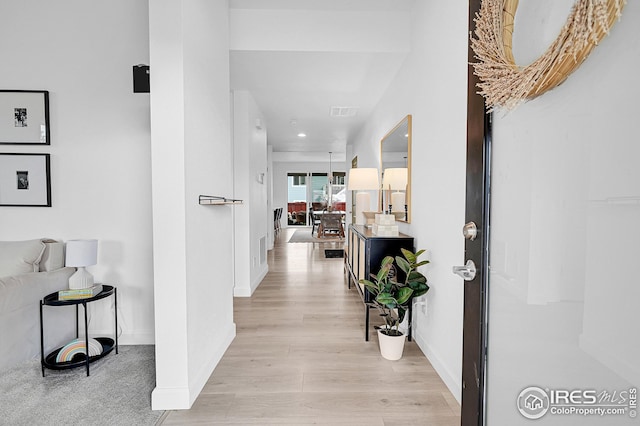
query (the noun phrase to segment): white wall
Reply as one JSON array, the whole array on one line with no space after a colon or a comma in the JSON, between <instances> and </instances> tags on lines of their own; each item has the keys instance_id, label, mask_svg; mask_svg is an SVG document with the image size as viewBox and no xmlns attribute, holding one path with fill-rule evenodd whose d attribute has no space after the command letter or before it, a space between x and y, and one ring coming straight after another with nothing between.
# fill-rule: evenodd
<instances>
[{"instance_id":1,"label":"white wall","mask_svg":"<svg viewBox=\"0 0 640 426\"><path fill-rule=\"evenodd\" d=\"M461 399L463 292L462 280L451 273L451 266L463 264L464 246L461 230L464 224L466 148L467 26L468 6L466 2L416 2L412 25L412 50L400 71L353 144L353 155L358 155L358 167L379 167L379 140L407 114L413 115L412 152L412 224L400 224L401 231L415 237L416 249L427 249L424 257L432 262L421 271L427 275L431 289L423 298L427 304L415 310L414 333L416 341L457 399Z\"/></svg>"},{"instance_id":2,"label":"white wall","mask_svg":"<svg viewBox=\"0 0 640 426\"><path fill-rule=\"evenodd\" d=\"M273 249L275 236L274 219L273 213L274 209L273 204L273 146L267 144L267 172L266 176L267 194L267 213L269 218L269 222L267 226L268 238L267 249L269 250Z\"/></svg>"},{"instance_id":3,"label":"white wall","mask_svg":"<svg viewBox=\"0 0 640 426\"><path fill-rule=\"evenodd\" d=\"M122 332L120 343L153 343L153 291L149 106L149 94L132 93L132 65L148 62L148 2L144 0L117 0L106 2L87 2L79 0L64 0L57 2L27 1L3 2L0 15L0 52L3 64L0 73L3 89L48 90L50 94L51 146L0 145L1 152L51 153L52 208L0 207L0 240L15 240L48 237L65 240L79 238L97 238L99 242L98 265L88 268L98 281L116 285L118 289L119 324ZM92 328L99 334L113 330L108 306L92 306Z\"/></svg>"},{"instance_id":4,"label":"white wall","mask_svg":"<svg viewBox=\"0 0 640 426\"><path fill-rule=\"evenodd\" d=\"M233 91L233 104L234 198L243 200L243 204L234 206L234 297L250 297L267 273L266 251L268 244L268 226L272 227L273 220L267 200L268 177L267 172L267 132L265 120L251 94L246 91ZM259 122L260 126L255 125Z\"/></svg>"},{"instance_id":5,"label":"white wall","mask_svg":"<svg viewBox=\"0 0 640 426\"><path fill-rule=\"evenodd\" d=\"M191 406L235 335L232 306L233 287L232 208L228 206L202 206L197 203L199 194L230 196L232 192L232 164L230 115L228 49L228 5L224 2L211 2L207 0L158 0L150 3L151 121L153 181L153 205L156 329L156 386L152 395L152 409L185 409Z\"/></svg>"}]
</instances>

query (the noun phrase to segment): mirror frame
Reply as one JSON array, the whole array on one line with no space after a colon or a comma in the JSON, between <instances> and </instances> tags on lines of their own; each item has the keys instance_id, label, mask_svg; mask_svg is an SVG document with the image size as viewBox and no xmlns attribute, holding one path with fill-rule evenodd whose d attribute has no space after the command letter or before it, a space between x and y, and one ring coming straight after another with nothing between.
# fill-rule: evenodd
<instances>
[{"instance_id":1,"label":"mirror frame","mask_svg":"<svg viewBox=\"0 0 640 426\"><path fill-rule=\"evenodd\" d=\"M388 141L397 130L406 122L407 126L407 160L406 164L407 168L407 184L405 196L406 212L406 219L400 219L396 218L397 221L408 223L411 223L411 182L412 168L411 164L412 140L412 115L408 114L389 131L380 141L380 176L382 181L384 170L385 170L383 157L385 140ZM382 186L379 194L380 206L380 211L385 212L385 191Z\"/></svg>"}]
</instances>

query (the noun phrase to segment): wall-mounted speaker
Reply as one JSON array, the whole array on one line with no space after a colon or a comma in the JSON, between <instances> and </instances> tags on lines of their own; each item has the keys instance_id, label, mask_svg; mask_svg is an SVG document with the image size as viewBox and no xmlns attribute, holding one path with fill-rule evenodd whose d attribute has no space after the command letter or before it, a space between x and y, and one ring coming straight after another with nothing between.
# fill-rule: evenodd
<instances>
[{"instance_id":1,"label":"wall-mounted speaker","mask_svg":"<svg viewBox=\"0 0 640 426\"><path fill-rule=\"evenodd\" d=\"M149 66L140 64L133 66L133 93L150 93L150 81Z\"/></svg>"}]
</instances>

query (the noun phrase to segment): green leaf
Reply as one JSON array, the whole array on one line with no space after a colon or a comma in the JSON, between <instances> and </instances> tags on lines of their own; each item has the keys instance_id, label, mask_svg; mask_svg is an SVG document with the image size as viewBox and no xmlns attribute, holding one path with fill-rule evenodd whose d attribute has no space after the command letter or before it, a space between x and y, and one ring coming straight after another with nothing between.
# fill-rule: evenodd
<instances>
[{"instance_id":1,"label":"green leaf","mask_svg":"<svg viewBox=\"0 0 640 426\"><path fill-rule=\"evenodd\" d=\"M416 268L430 263L431 262L427 260L423 260L425 261L422 261L414 265L414 268Z\"/></svg>"},{"instance_id":2,"label":"green leaf","mask_svg":"<svg viewBox=\"0 0 640 426\"><path fill-rule=\"evenodd\" d=\"M398 312L398 324L402 322L404 319L406 312L406 311L404 308L400 307L397 308Z\"/></svg>"},{"instance_id":3,"label":"green leaf","mask_svg":"<svg viewBox=\"0 0 640 426\"><path fill-rule=\"evenodd\" d=\"M419 251L415 253L416 258L417 258L425 252L425 251L426 250L423 249L419 250Z\"/></svg>"},{"instance_id":4,"label":"green leaf","mask_svg":"<svg viewBox=\"0 0 640 426\"><path fill-rule=\"evenodd\" d=\"M417 256L413 253L410 251L403 248L401 248L401 251L403 255L408 261L408 262L412 264L416 262L417 260Z\"/></svg>"},{"instance_id":5,"label":"green leaf","mask_svg":"<svg viewBox=\"0 0 640 426\"><path fill-rule=\"evenodd\" d=\"M399 256L396 257L396 262L399 268L406 274L410 273L411 267L408 261L403 258Z\"/></svg>"},{"instance_id":6,"label":"green leaf","mask_svg":"<svg viewBox=\"0 0 640 426\"><path fill-rule=\"evenodd\" d=\"M418 287L413 289L414 291L412 297L419 297L423 295L428 291L430 287L426 284L420 284Z\"/></svg>"},{"instance_id":7,"label":"green leaf","mask_svg":"<svg viewBox=\"0 0 640 426\"><path fill-rule=\"evenodd\" d=\"M388 274L390 269L390 265L388 264L384 264L378 272L376 276L376 281L379 283L387 280Z\"/></svg>"},{"instance_id":8,"label":"green leaf","mask_svg":"<svg viewBox=\"0 0 640 426\"><path fill-rule=\"evenodd\" d=\"M377 295L380 291L378 285L368 280L360 280L360 283L365 285L365 286L369 291L375 295Z\"/></svg>"},{"instance_id":9,"label":"green leaf","mask_svg":"<svg viewBox=\"0 0 640 426\"><path fill-rule=\"evenodd\" d=\"M401 305L405 304L411 297L414 291L410 288L408 287L404 287L400 289L399 289L397 297L397 302L400 306Z\"/></svg>"},{"instance_id":10,"label":"green leaf","mask_svg":"<svg viewBox=\"0 0 640 426\"><path fill-rule=\"evenodd\" d=\"M412 281L417 280L422 281L422 280L426 281L427 279L420 271L416 271L414 268L409 275L409 281Z\"/></svg>"},{"instance_id":11,"label":"green leaf","mask_svg":"<svg viewBox=\"0 0 640 426\"><path fill-rule=\"evenodd\" d=\"M429 287L426 283L417 281L413 281L413 282L408 283L408 286L415 291L418 291Z\"/></svg>"},{"instance_id":12,"label":"green leaf","mask_svg":"<svg viewBox=\"0 0 640 426\"><path fill-rule=\"evenodd\" d=\"M394 259L392 256L386 256L382 261L381 263L381 267L383 267L387 265L391 265L393 263Z\"/></svg>"},{"instance_id":13,"label":"green leaf","mask_svg":"<svg viewBox=\"0 0 640 426\"><path fill-rule=\"evenodd\" d=\"M395 299L391 293L387 292L381 292L377 297L376 299L379 301L393 300L395 303Z\"/></svg>"},{"instance_id":14,"label":"green leaf","mask_svg":"<svg viewBox=\"0 0 640 426\"><path fill-rule=\"evenodd\" d=\"M395 308L397 306L397 302L395 298L389 293L380 293L376 298L377 302L390 308L391 309Z\"/></svg>"}]
</instances>

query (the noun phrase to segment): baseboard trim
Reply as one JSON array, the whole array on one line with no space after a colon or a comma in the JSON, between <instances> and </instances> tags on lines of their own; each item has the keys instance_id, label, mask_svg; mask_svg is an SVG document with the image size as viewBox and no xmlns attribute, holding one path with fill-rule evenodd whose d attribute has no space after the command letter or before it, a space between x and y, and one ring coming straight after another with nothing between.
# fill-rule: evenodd
<instances>
[{"instance_id":1,"label":"baseboard trim","mask_svg":"<svg viewBox=\"0 0 640 426\"><path fill-rule=\"evenodd\" d=\"M259 275L251 282L249 288L242 288L234 287L234 297L251 297L260 284L267 274L269 270L268 266L266 263Z\"/></svg>"},{"instance_id":2,"label":"baseboard trim","mask_svg":"<svg viewBox=\"0 0 640 426\"><path fill-rule=\"evenodd\" d=\"M139 332L127 333L123 333L118 336L118 341L119 345L155 345L155 336L153 331L141 331ZM108 330L95 330L91 331L90 335L95 335L109 337L113 337L113 329Z\"/></svg>"},{"instance_id":3,"label":"baseboard trim","mask_svg":"<svg viewBox=\"0 0 640 426\"><path fill-rule=\"evenodd\" d=\"M197 374L194 380L190 381L191 385L189 386L191 398L190 399L189 408L193 404L206 384L214 370L221 360L224 354L236 336L236 327L235 323L231 323L231 324L224 339L213 354L208 363L203 366Z\"/></svg>"},{"instance_id":4,"label":"baseboard trim","mask_svg":"<svg viewBox=\"0 0 640 426\"><path fill-rule=\"evenodd\" d=\"M155 337L153 332L128 333L124 333L119 336L119 344L126 345L155 345Z\"/></svg>"},{"instance_id":5,"label":"baseboard trim","mask_svg":"<svg viewBox=\"0 0 640 426\"><path fill-rule=\"evenodd\" d=\"M200 370L193 379L189 380L189 386L176 388L163 388L156 386L151 395L152 399L152 410L173 410L190 409L202 390L216 367L236 335L236 327L235 323L231 323L224 338L212 355L210 359Z\"/></svg>"},{"instance_id":6,"label":"baseboard trim","mask_svg":"<svg viewBox=\"0 0 640 426\"><path fill-rule=\"evenodd\" d=\"M418 345L438 374L452 394L459 404L461 404L461 380L457 378L451 373L446 365L436 354L430 347L420 334L415 334L414 339Z\"/></svg>"},{"instance_id":7,"label":"baseboard trim","mask_svg":"<svg viewBox=\"0 0 640 426\"><path fill-rule=\"evenodd\" d=\"M251 297L252 295L252 293L250 289L245 288L241 289L234 287L234 297Z\"/></svg>"},{"instance_id":8,"label":"baseboard trim","mask_svg":"<svg viewBox=\"0 0 640 426\"><path fill-rule=\"evenodd\" d=\"M162 388L156 387L151 394L151 406L152 410L168 410L187 409L191 407L188 387L172 388Z\"/></svg>"}]
</instances>

